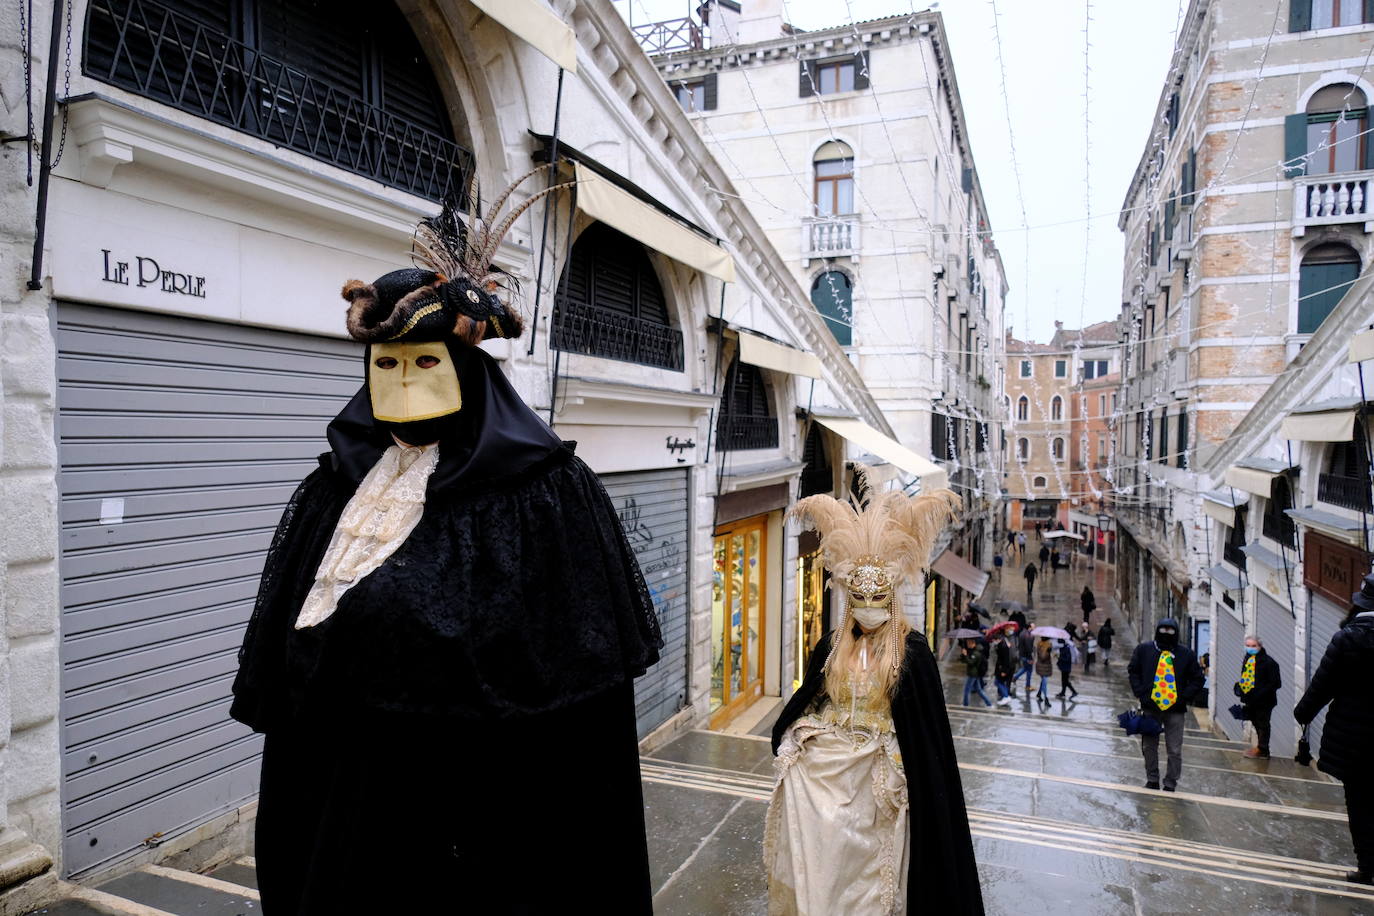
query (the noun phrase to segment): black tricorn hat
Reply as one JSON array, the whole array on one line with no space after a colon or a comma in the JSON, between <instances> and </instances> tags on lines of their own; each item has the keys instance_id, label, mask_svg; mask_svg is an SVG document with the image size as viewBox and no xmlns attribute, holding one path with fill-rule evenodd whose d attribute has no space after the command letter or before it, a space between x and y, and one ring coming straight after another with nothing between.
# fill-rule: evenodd
<instances>
[{"instance_id":1,"label":"black tricorn hat","mask_svg":"<svg viewBox=\"0 0 1374 916\"><path fill-rule=\"evenodd\" d=\"M1360 611L1374 611L1374 573L1366 575L1362 581L1361 590L1352 596L1352 604Z\"/></svg>"}]
</instances>

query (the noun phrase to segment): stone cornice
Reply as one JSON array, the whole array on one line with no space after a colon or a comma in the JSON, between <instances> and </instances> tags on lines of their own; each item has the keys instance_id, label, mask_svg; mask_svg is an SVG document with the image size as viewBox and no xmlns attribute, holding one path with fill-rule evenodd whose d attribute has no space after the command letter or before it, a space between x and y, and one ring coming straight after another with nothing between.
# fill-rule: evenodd
<instances>
[{"instance_id":1,"label":"stone cornice","mask_svg":"<svg viewBox=\"0 0 1374 916\"><path fill-rule=\"evenodd\" d=\"M874 46L900 44L920 36L919 25L925 23L934 23L935 16L927 12L808 32L801 32L766 41L666 54L650 58L663 74L685 71L713 72L728 68L763 65L781 59L819 59L842 53L854 53Z\"/></svg>"}]
</instances>

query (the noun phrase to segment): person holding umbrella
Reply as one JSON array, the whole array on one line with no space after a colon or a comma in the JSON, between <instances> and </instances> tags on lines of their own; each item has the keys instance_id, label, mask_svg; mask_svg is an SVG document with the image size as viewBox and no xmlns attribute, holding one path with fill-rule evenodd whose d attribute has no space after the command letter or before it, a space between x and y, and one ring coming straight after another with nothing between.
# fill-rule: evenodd
<instances>
[{"instance_id":1,"label":"person holding umbrella","mask_svg":"<svg viewBox=\"0 0 1374 916\"><path fill-rule=\"evenodd\" d=\"M1324 707L1330 704L1319 748L1318 769L1343 781L1350 832L1358 867L1344 876L1348 882L1374 885L1374 789L1368 775L1374 764L1374 705L1369 702L1367 686L1370 671L1374 669L1374 573L1364 577L1360 591L1352 596L1352 609L1342 628L1333 636L1305 692L1294 708L1295 721L1306 727Z\"/></svg>"},{"instance_id":2,"label":"person holding umbrella","mask_svg":"<svg viewBox=\"0 0 1374 916\"><path fill-rule=\"evenodd\" d=\"M1052 643L1048 636L1037 633L1035 647L1035 673L1039 678L1039 684L1036 694L1037 705L1042 708L1049 705L1048 686L1048 681L1054 670L1054 659Z\"/></svg>"},{"instance_id":3,"label":"person holding umbrella","mask_svg":"<svg viewBox=\"0 0 1374 916\"><path fill-rule=\"evenodd\" d=\"M1245 756L1249 758L1269 758L1270 725L1272 710L1277 704L1277 695L1282 682L1279 664L1267 654L1260 639L1252 634L1245 638L1245 657L1242 664L1240 680L1232 688L1244 707L1245 719L1253 725L1256 734L1257 746L1246 751Z\"/></svg>"}]
</instances>

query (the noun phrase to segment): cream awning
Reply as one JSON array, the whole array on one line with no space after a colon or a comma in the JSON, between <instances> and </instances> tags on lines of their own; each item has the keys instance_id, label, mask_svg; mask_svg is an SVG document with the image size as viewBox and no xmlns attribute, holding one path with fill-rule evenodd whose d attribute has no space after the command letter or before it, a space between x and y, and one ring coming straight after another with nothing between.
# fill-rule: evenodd
<instances>
[{"instance_id":1,"label":"cream awning","mask_svg":"<svg viewBox=\"0 0 1374 916\"><path fill-rule=\"evenodd\" d=\"M1234 465L1226 470L1224 478L1225 483L1234 488L1268 499L1271 495L1271 489L1272 481L1283 471L1274 471L1238 465Z\"/></svg>"},{"instance_id":2,"label":"cream awning","mask_svg":"<svg viewBox=\"0 0 1374 916\"><path fill-rule=\"evenodd\" d=\"M617 229L655 250L684 264L728 282L735 282L734 260L725 249L678 222L614 184L578 161L575 165L577 185L577 206L586 214Z\"/></svg>"},{"instance_id":3,"label":"cream awning","mask_svg":"<svg viewBox=\"0 0 1374 916\"><path fill-rule=\"evenodd\" d=\"M753 365L795 375L816 379L821 378L821 362L814 354L790 347L784 346L752 334L741 332L739 336L739 357L741 361Z\"/></svg>"},{"instance_id":4,"label":"cream awning","mask_svg":"<svg viewBox=\"0 0 1374 916\"><path fill-rule=\"evenodd\" d=\"M540 0L471 0L477 8L538 50L563 69L573 73L577 72L576 41L572 28Z\"/></svg>"},{"instance_id":5,"label":"cream awning","mask_svg":"<svg viewBox=\"0 0 1374 916\"><path fill-rule=\"evenodd\" d=\"M1224 506L1212 501L1204 499L1202 503L1203 512L1213 519L1228 527L1234 527L1236 519L1236 508Z\"/></svg>"},{"instance_id":6,"label":"cream awning","mask_svg":"<svg viewBox=\"0 0 1374 916\"><path fill-rule=\"evenodd\" d=\"M1354 434L1355 409L1345 409L1310 413L1294 413L1284 418L1280 431L1281 438L1292 440L1320 442L1343 442L1350 441Z\"/></svg>"},{"instance_id":7,"label":"cream awning","mask_svg":"<svg viewBox=\"0 0 1374 916\"><path fill-rule=\"evenodd\" d=\"M989 578L989 574L973 566L947 548L932 564L930 569L957 585L976 599L987 585Z\"/></svg>"},{"instance_id":8,"label":"cream awning","mask_svg":"<svg viewBox=\"0 0 1374 916\"><path fill-rule=\"evenodd\" d=\"M1349 347L1348 362L1359 362L1374 359L1374 328L1359 332L1352 340Z\"/></svg>"},{"instance_id":9,"label":"cream awning","mask_svg":"<svg viewBox=\"0 0 1374 916\"><path fill-rule=\"evenodd\" d=\"M856 419L815 416L815 421L863 449L920 478L923 491L946 488L948 484L948 475L942 468L874 428Z\"/></svg>"}]
</instances>

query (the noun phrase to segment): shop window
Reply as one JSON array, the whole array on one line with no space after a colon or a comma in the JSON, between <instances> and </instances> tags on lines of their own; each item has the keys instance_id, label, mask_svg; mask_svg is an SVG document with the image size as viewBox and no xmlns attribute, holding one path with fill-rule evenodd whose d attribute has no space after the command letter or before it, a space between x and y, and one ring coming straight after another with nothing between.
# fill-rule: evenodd
<instances>
[{"instance_id":1,"label":"shop window","mask_svg":"<svg viewBox=\"0 0 1374 916\"><path fill-rule=\"evenodd\" d=\"M837 342L842 346L851 346L853 339L853 288L851 278L842 271L826 271L816 277L811 286L811 301L824 320Z\"/></svg>"},{"instance_id":2,"label":"shop window","mask_svg":"<svg viewBox=\"0 0 1374 916\"><path fill-rule=\"evenodd\" d=\"M710 706L715 724L724 721L762 693L767 571L766 518L756 518L717 530L713 545L712 620L712 668Z\"/></svg>"},{"instance_id":3,"label":"shop window","mask_svg":"<svg viewBox=\"0 0 1374 916\"><path fill-rule=\"evenodd\" d=\"M83 70L90 77L401 190L436 201L463 195L473 156L456 142L446 105L423 50L402 13L392 4L349 0L331 3L302 0L185 0L166 4L149 0L92 0L88 7Z\"/></svg>"},{"instance_id":4,"label":"shop window","mask_svg":"<svg viewBox=\"0 0 1374 916\"><path fill-rule=\"evenodd\" d=\"M678 371L684 369L683 333L670 325L667 299L643 245L603 223L595 223L584 231L574 243L570 261L555 300L552 342L555 349Z\"/></svg>"},{"instance_id":5,"label":"shop window","mask_svg":"<svg viewBox=\"0 0 1374 916\"><path fill-rule=\"evenodd\" d=\"M1361 268L1359 256L1349 246L1338 243L1329 243L1316 246L1304 255L1300 269L1297 333L1314 333L1341 300L1359 275Z\"/></svg>"},{"instance_id":6,"label":"shop window","mask_svg":"<svg viewBox=\"0 0 1374 916\"><path fill-rule=\"evenodd\" d=\"M773 448L778 446L778 421L772 410L771 401L762 372L758 367L740 361L737 356L727 371L716 431L717 451L728 451Z\"/></svg>"}]
</instances>

